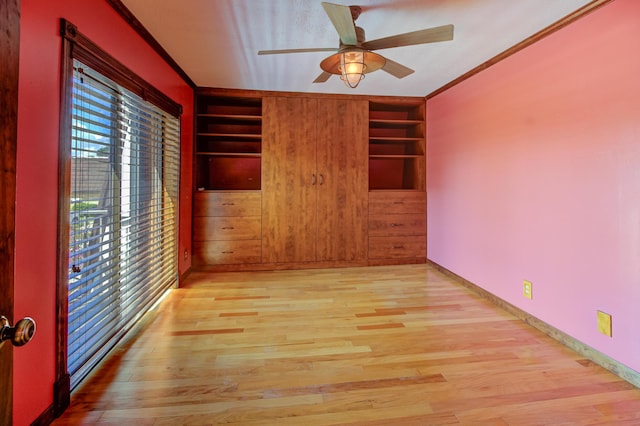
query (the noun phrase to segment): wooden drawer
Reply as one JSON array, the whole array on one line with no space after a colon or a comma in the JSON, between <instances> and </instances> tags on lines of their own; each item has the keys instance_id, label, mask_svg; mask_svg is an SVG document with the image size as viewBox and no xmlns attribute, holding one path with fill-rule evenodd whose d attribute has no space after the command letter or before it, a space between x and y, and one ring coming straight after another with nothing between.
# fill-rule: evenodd
<instances>
[{"instance_id":1,"label":"wooden drawer","mask_svg":"<svg viewBox=\"0 0 640 426\"><path fill-rule=\"evenodd\" d=\"M261 217L194 217L194 232L193 237L195 241L226 240L257 240L261 239Z\"/></svg>"},{"instance_id":2,"label":"wooden drawer","mask_svg":"<svg viewBox=\"0 0 640 426\"><path fill-rule=\"evenodd\" d=\"M369 215L392 214L402 214L421 213L425 214L426 210L426 193L415 191L378 191L373 192L369 192Z\"/></svg>"},{"instance_id":3,"label":"wooden drawer","mask_svg":"<svg viewBox=\"0 0 640 426\"><path fill-rule=\"evenodd\" d=\"M426 257L426 235L424 236L411 236L369 237L369 258L372 259L422 257Z\"/></svg>"},{"instance_id":4,"label":"wooden drawer","mask_svg":"<svg viewBox=\"0 0 640 426\"><path fill-rule=\"evenodd\" d=\"M230 264L257 263L261 262L261 240L236 240L232 241L195 241L193 250L194 256L194 261L197 265Z\"/></svg>"},{"instance_id":5,"label":"wooden drawer","mask_svg":"<svg viewBox=\"0 0 640 426\"><path fill-rule=\"evenodd\" d=\"M196 192L194 195L194 217L200 217L207 216L211 217L240 216L261 216L261 194L258 190L254 192L239 192L235 193L227 192Z\"/></svg>"},{"instance_id":6,"label":"wooden drawer","mask_svg":"<svg viewBox=\"0 0 640 426\"><path fill-rule=\"evenodd\" d=\"M372 215L369 216L369 237L382 236L408 236L413 235L418 236L422 236L426 234L426 216L422 213L416 214L402 214Z\"/></svg>"}]
</instances>

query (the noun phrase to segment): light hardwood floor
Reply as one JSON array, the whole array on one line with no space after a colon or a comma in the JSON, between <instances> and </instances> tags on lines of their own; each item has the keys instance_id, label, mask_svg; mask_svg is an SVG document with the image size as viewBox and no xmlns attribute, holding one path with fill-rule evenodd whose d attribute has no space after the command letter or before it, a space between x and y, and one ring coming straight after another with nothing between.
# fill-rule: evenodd
<instances>
[{"instance_id":1,"label":"light hardwood floor","mask_svg":"<svg viewBox=\"0 0 640 426\"><path fill-rule=\"evenodd\" d=\"M136 425L207 425L211 424L284 425L640 425L640 390L582 357L466 289L428 265L413 265L319 270L227 273L193 273L183 288L172 291L149 316L141 332L127 339L92 377L72 397L72 405L54 425L101 424Z\"/></svg>"}]
</instances>

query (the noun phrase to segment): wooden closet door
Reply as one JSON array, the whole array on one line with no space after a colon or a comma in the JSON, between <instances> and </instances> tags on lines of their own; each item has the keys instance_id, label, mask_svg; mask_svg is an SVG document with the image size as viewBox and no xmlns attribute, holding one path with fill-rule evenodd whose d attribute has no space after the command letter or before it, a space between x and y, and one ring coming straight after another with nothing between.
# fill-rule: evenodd
<instances>
[{"instance_id":1,"label":"wooden closet door","mask_svg":"<svg viewBox=\"0 0 640 426\"><path fill-rule=\"evenodd\" d=\"M263 103L262 178L262 258L264 263L315 261L316 215L317 191L318 179L316 169L316 127L317 103L315 99L289 97L264 97Z\"/></svg>"},{"instance_id":2,"label":"wooden closet door","mask_svg":"<svg viewBox=\"0 0 640 426\"><path fill-rule=\"evenodd\" d=\"M318 99L317 145L318 161L318 214L317 261L346 261L363 260L367 258L368 207L368 102L363 100Z\"/></svg>"}]
</instances>

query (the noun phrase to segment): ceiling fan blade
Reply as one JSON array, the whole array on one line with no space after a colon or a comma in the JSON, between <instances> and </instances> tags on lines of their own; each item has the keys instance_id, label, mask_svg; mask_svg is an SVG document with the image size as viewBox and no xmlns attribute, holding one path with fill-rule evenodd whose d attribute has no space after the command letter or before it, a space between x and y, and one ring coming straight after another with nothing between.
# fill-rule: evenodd
<instances>
[{"instance_id":1,"label":"ceiling fan blade","mask_svg":"<svg viewBox=\"0 0 640 426\"><path fill-rule=\"evenodd\" d=\"M415 72L414 70L387 58L385 58L385 64L382 68L382 70L394 76L399 79L403 78Z\"/></svg>"},{"instance_id":2,"label":"ceiling fan blade","mask_svg":"<svg viewBox=\"0 0 640 426\"><path fill-rule=\"evenodd\" d=\"M333 48L303 48L301 49L293 49L271 50L264 50L258 51L258 55L286 54L291 53L295 53L318 52L334 52L339 49Z\"/></svg>"},{"instance_id":3,"label":"ceiling fan blade","mask_svg":"<svg viewBox=\"0 0 640 426\"><path fill-rule=\"evenodd\" d=\"M340 37L341 42L346 45L357 46L357 37L355 27L350 8L347 6L323 2L321 3L326 13L333 24Z\"/></svg>"},{"instance_id":4,"label":"ceiling fan blade","mask_svg":"<svg viewBox=\"0 0 640 426\"><path fill-rule=\"evenodd\" d=\"M327 81L332 75L332 74L327 72L323 72L312 82L315 83L323 83Z\"/></svg>"},{"instance_id":5,"label":"ceiling fan blade","mask_svg":"<svg viewBox=\"0 0 640 426\"><path fill-rule=\"evenodd\" d=\"M362 47L367 50L374 50L406 46L452 40L453 38L453 34L454 26L452 24L426 29L392 36L362 43Z\"/></svg>"}]
</instances>

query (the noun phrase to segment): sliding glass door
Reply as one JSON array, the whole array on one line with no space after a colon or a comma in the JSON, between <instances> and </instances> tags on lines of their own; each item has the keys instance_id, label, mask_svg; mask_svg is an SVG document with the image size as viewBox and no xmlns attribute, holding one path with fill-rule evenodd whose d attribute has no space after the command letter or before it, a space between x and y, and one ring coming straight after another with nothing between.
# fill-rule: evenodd
<instances>
[{"instance_id":1,"label":"sliding glass door","mask_svg":"<svg viewBox=\"0 0 640 426\"><path fill-rule=\"evenodd\" d=\"M68 366L72 389L113 346L129 328L177 279L177 214L179 170L179 120L167 114L79 62L74 60L72 106L68 308Z\"/></svg>"}]
</instances>

